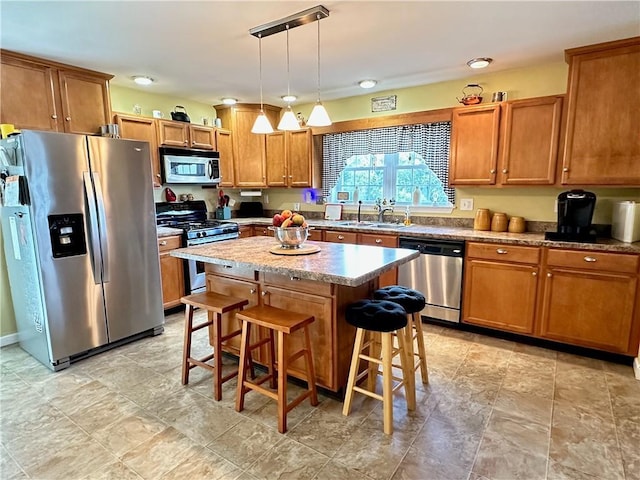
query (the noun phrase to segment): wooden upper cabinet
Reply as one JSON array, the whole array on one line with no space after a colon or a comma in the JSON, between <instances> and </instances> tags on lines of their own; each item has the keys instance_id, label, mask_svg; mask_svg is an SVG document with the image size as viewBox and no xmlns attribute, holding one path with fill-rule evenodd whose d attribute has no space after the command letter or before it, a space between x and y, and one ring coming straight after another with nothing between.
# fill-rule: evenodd
<instances>
[{"instance_id":1,"label":"wooden upper cabinet","mask_svg":"<svg viewBox=\"0 0 640 480\"><path fill-rule=\"evenodd\" d=\"M312 186L312 134L311 129L306 128L300 130L287 132L286 138L287 156L287 185L290 187L298 187L303 188Z\"/></svg>"},{"instance_id":2,"label":"wooden upper cabinet","mask_svg":"<svg viewBox=\"0 0 640 480\"><path fill-rule=\"evenodd\" d=\"M451 162L449 176L449 185L486 185L495 184L498 155L498 144L500 117L500 104L489 104L485 106L476 106L457 108L453 110L451 142Z\"/></svg>"},{"instance_id":3,"label":"wooden upper cabinet","mask_svg":"<svg viewBox=\"0 0 640 480\"><path fill-rule=\"evenodd\" d=\"M510 101L503 104L501 127L499 182L504 185L535 185L554 184L559 144L563 96L551 96L521 100Z\"/></svg>"},{"instance_id":4,"label":"wooden upper cabinet","mask_svg":"<svg viewBox=\"0 0 640 480\"><path fill-rule=\"evenodd\" d=\"M216 141L215 134L215 129L212 127L191 124L189 127L190 148L200 149L215 150Z\"/></svg>"},{"instance_id":5,"label":"wooden upper cabinet","mask_svg":"<svg viewBox=\"0 0 640 480\"><path fill-rule=\"evenodd\" d=\"M150 118L119 114L115 114L114 121L119 125L120 138L144 141L149 142L149 148L151 157L152 173L152 179L153 185L158 186L162 184L155 120Z\"/></svg>"},{"instance_id":6,"label":"wooden upper cabinet","mask_svg":"<svg viewBox=\"0 0 640 480\"><path fill-rule=\"evenodd\" d=\"M2 95L2 102L0 106L0 123L10 123L21 129L29 129L86 134L99 134L101 125L111 122L111 110L108 83L113 76L3 50L0 55L2 65L0 76L0 91Z\"/></svg>"},{"instance_id":7,"label":"wooden upper cabinet","mask_svg":"<svg viewBox=\"0 0 640 480\"><path fill-rule=\"evenodd\" d=\"M220 153L220 159L219 163L220 167L220 187L230 187L234 186L234 178L233 167L234 163L233 142L233 136L231 131L224 129L215 128L215 149Z\"/></svg>"},{"instance_id":8,"label":"wooden upper cabinet","mask_svg":"<svg viewBox=\"0 0 640 480\"><path fill-rule=\"evenodd\" d=\"M286 147L285 132L280 131L266 135L265 140L266 162L266 169L267 185L270 187L285 187L288 185L287 180Z\"/></svg>"},{"instance_id":9,"label":"wooden upper cabinet","mask_svg":"<svg viewBox=\"0 0 640 480\"><path fill-rule=\"evenodd\" d=\"M159 144L161 145L177 147L188 147L189 143L189 137L188 124L184 122L178 122L167 120L157 120Z\"/></svg>"},{"instance_id":10,"label":"wooden upper cabinet","mask_svg":"<svg viewBox=\"0 0 640 480\"><path fill-rule=\"evenodd\" d=\"M566 137L565 141L561 184L635 185L640 185L640 136L637 131L640 121L640 37L633 38L567 50L564 53L569 66Z\"/></svg>"},{"instance_id":11,"label":"wooden upper cabinet","mask_svg":"<svg viewBox=\"0 0 640 480\"><path fill-rule=\"evenodd\" d=\"M229 129L233 133L234 167L234 180L237 187L267 187L266 168L266 152L265 135L250 133L260 109L260 104L237 104L232 106L220 105L215 106L217 114L225 128ZM264 105L264 111L273 126L277 124L280 108Z\"/></svg>"}]
</instances>

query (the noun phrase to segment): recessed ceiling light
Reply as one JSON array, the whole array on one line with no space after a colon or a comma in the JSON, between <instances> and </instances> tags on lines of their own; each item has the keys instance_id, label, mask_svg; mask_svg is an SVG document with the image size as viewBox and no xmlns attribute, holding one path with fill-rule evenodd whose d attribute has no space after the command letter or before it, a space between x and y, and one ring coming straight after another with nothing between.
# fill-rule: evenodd
<instances>
[{"instance_id":1,"label":"recessed ceiling light","mask_svg":"<svg viewBox=\"0 0 640 480\"><path fill-rule=\"evenodd\" d=\"M475 69L488 67L487 66L494 60L492 58L486 57L480 57L469 60L467 63L468 66Z\"/></svg>"},{"instance_id":2,"label":"recessed ceiling light","mask_svg":"<svg viewBox=\"0 0 640 480\"><path fill-rule=\"evenodd\" d=\"M146 76L137 75L132 77L132 78L136 84L143 85L149 85L153 83L154 79L150 77Z\"/></svg>"},{"instance_id":3,"label":"recessed ceiling light","mask_svg":"<svg viewBox=\"0 0 640 480\"><path fill-rule=\"evenodd\" d=\"M237 99L228 97L227 98L223 98L221 99L223 103L223 104L230 105L234 105L237 103Z\"/></svg>"},{"instance_id":4,"label":"recessed ceiling light","mask_svg":"<svg viewBox=\"0 0 640 480\"><path fill-rule=\"evenodd\" d=\"M377 81L375 80L363 80L359 82L359 86L364 89L366 89L373 88L377 83Z\"/></svg>"},{"instance_id":5,"label":"recessed ceiling light","mask_svg":"<svg viewBox=\"0 0 640 480\"><path fill-rule=\"evenodd\" d=\"M293 95L284 95L280 97L282 100L288 103L291 103L297 100L297 96Z\"/></svg>"}]
</instances>

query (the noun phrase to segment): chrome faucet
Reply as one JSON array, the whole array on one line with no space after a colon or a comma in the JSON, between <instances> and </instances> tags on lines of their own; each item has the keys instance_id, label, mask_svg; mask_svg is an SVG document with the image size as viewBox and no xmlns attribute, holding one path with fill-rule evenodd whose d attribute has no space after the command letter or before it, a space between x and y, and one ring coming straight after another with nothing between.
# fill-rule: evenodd
<instances>
[{"instance_id":1,"label":"chrome faucet","mask_svg":"<svg viewBox=\"0 0 640 480\"><path fill-rule=\"evenodd\" d=\"M387 202L386 198L382 200L378 198L376 202L374 207L378 213L378 222L384 222L384 213L388 211L392 212L395 204L395 199L392 199Z\"/></svg>"}]
</instances>

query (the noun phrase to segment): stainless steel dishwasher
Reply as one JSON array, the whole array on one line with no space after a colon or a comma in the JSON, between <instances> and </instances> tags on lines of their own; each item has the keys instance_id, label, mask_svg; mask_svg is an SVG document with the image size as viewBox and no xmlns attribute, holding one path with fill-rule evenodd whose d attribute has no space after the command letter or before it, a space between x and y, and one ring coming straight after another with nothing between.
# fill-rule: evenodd
<instances>
[{"instance_id":1,"label":"stainless steel dishwasher","mask_svg":"<svg viewBox=\"0 0 640 480\"><path fill-rule=\"evenodd\" d=\"M421 315L433 319L459 323L460 317L464 245L464 241L437 240L400 237L399 242L399 247L421 251L421 256L399 267L398 276L398 284L412 288L421 292L425 295L426 305Z\"/></svg>"}]
</instances>

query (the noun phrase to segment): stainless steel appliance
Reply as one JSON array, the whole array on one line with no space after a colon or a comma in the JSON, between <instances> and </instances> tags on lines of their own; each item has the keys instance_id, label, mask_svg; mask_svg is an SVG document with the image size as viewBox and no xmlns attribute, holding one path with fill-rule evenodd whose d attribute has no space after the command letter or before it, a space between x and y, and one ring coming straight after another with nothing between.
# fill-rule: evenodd
<instances>
[{"instance_id":1,"label":"stainless steel appliance","mask_svg":"<svg viewBox=\"0 0 640 480\"><path fill-rule=\"evenodd\" d=\"M460 319L464 242L400 237L399 242L400 247L421 251L420 257L400 266L398 273L398 284L412 288L423 293L426 299L426 306L420 315L433 319L459 323Z\"/></svg>"},{"instance_id":2,"label":"stainless steel appliance","mask_svg":"<svg viewBox=\"0 0 640 480\"><path fill-rule=\"evenodd\" d=\"M180 148L160 147L159 150L160 154L163 177L165 184L216 184L220 183L219 157L219 152L212 151Z\"/></svg>"},{"instance_id":3,"label":"stainless steel appliance","mask_svg":"<svg viewBox=\"0 0 640 480\"><path fill-rule=\"evenodd\" d=\"M239 225L234 222L223 222L207 219L208 214L205 201L192 201L179 203L167 202L156 203L156 212L157 224L181 229L183 233L183 246L191 246L238 238L239 234ZM206 281L204 263L193 260L185 260L185 291L192 293L198 293L206 290Z\"/></svg>"},{"instance_id":4,"label":"stainless steel appliance","mask_svg":"<svg viewBox=\"0 0 640 480\"><path fill-rule=\"evenodd\" d=\"M3 172L20 179L20 195L16 195L7 181L4 191L4 205L0 212L9 280L21 347L52 370L60 370L76 360L141 336L162 333L164 321L151 175L149 143L101 137L30 131L23 131L21 135L1 141Z\"/></svg>"},{"instance_id":5,"label":"stainless steel appliance","mask_svg":"<svg viewBox=\"0 0 640 480\"><path fill-rule=\"evenodd\" d=\"M545 239L560 241L571 241L585 243L596 243L596 233L591 223L596 201L596 194L582 190L573 190L560 193L557 198L557 232L545 232Z\"/></svg>"}]
</instances>

